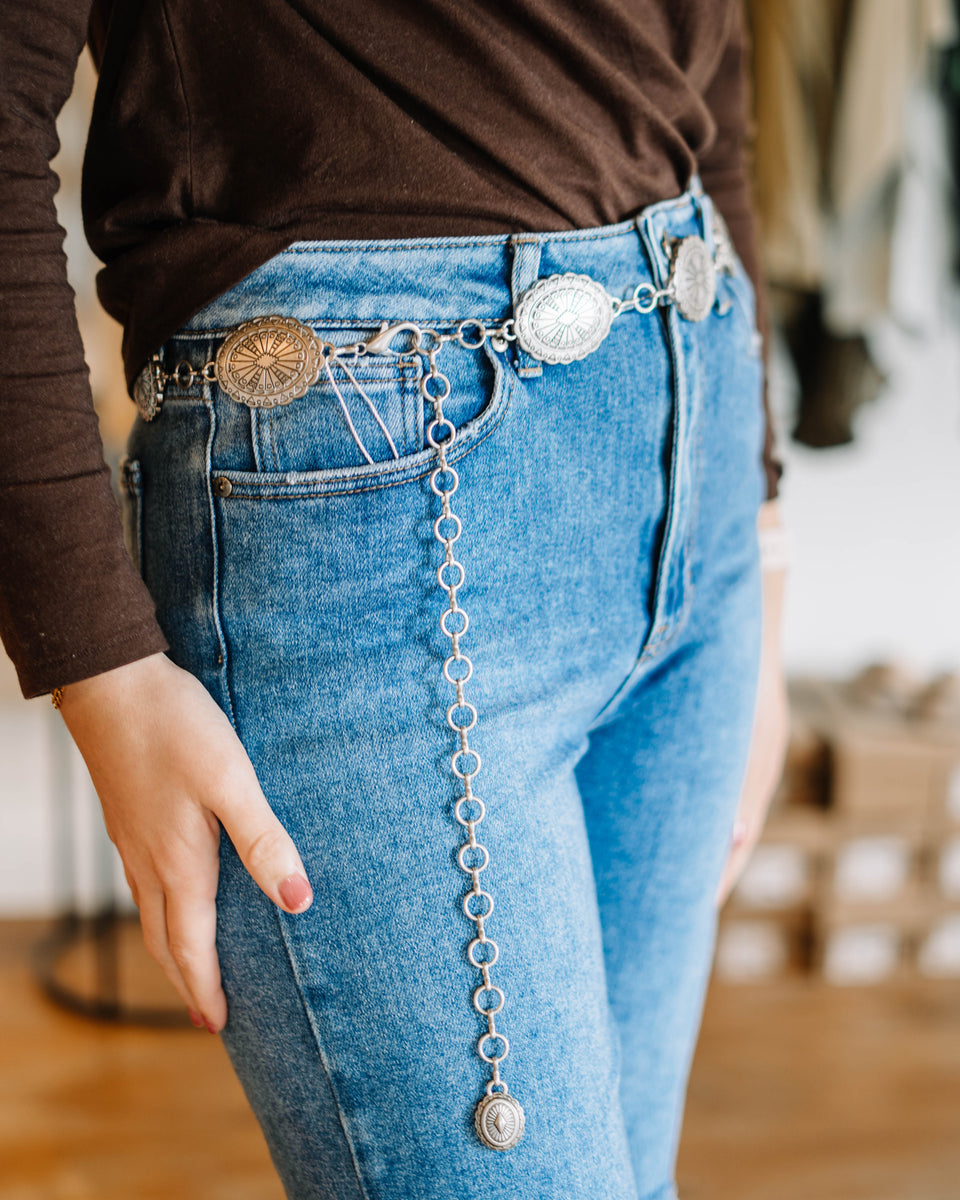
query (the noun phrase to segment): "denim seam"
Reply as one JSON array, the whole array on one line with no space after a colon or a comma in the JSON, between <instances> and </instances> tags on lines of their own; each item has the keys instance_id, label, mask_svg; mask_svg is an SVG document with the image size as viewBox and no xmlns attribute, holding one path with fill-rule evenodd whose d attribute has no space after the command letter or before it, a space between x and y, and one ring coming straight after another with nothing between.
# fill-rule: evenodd
<instances>
[{"instance_id":1,"label":"denim seam","mask_svg":"<svg viewBox=\"0 0 960 1200\"><path fill-rule=\"evenodd\" d=\"M298 965L297 958L289 937L289 932L279 910L275 905L271 905L288 959L299 999L313 1037L319 1063L327 1079L336 1108L338 1117L354 1168L360 1194L365 1200L369 1200L369 1194L363 1182L354 1145L346 1124L345 1114L339 1098L310 1005L307 1000Z\"/></svg>"},{"instance_id":2,"label":"denim seam","mask_svg":"<svg viewBox=\"0 0 960 1200\"><path fill-rule=\"evenodd\" d=\"M409 453L416 452L409 449L418 445L419 424L417 407L421 397L418 378L412 373L404 377L401 381L401 410L403 422L405 443L405 451ZM407 394L412 388L412 396Z\"/></svg>"},{"instance_id":3,"label":"denim seam","mask_svg":"<svg viewBox=\"0 0 960 1200\"><path fill-rule=\"evenodd\" d=\"M135 542L137 554L137 571L143 578L144 566L144 556L143 549L144 545L143 530L143 497L142 478L138 476L133 494L135 506L134 510L135 520ZM139 470L139 459L137 463Z\"/></svg>"},{"instance_id":4,"label":"denim seam","mask_svg":"<svg viewBox=\"0 0 960 1200\"><path fill-rule=\"evenodd\" d=\"M213 492L212 452L216 428L216 411L212 402L208 402L209 421L207 441L205 452L205 484L210 521L212 562L211 595L213 617L219 648L220 661L218 674L222 696L232 726L236 729L236 718L229 673L229 653L222 620L220 586L220 562L221 540L218 535L217 515ZM210 385L204 386L205 399Z\"/></svg>"},{"instance_id":5,"label":"denim seam","mask_svg":"<svg viewBox=\"0 0 960 1200\"><path fill-rule=\"evenodd\" d=\"M511 309L515 313L521 298L539 277L542 252L542 246L536 236L523 234L511 238L510 245L512 258L510 276ZM519 341L515 341L513 347L515 369L521 378L536 378L543 374L543 363L522 347Z\"/></svg>"},{"instance_id":6,"label":"denim seam","mask_svg":"<svg viewBox=\"0 0 960 1200\"><path fill-rule=\"evenodd\" d=\"M276 414L274 410L269 410L268 432L270 451L274 470L280 471L280 461L276 441Z\"/></svg>"},{"instance_id":7,"label":"denim seam","mask_svg":"<svg viewBox=\"0 0 960 1200\"><path fill-rule=\"evenodd\" d=\"M257 471L263 471L261 444L262 435L261 430L261 423L267 420L270 410L263 410L251 408L248 415L249 433L254 465Z\"/></svg>"},{"instance_id":8,"label":"denim seam","mask_svg":"<svg viewBox=\"0 0 960 1200\"><path fill-rule=\"evenodd\" d=\"M268 435L270 452L273 469L279 471L279 458L276 441L276 414L274 410L270 410L268 420Z\"/></svg>"},{"instance_id":9,"label":"denim seam","mask_svg":"<svg viewBox=\"0 0 960 1200\"><path fill-rule=\"evenodd\" d=\"M286 255L324 253L334 254L350 253L363 246L378 251L407 251L414 249L470 248L500 245L506 247L513 234L482 235L478 238L463 238L453 235L447 239L336 239L328 241L312 241L305 239L303 245L292 245L279 252L277 256ZM553 241L572 241L583 242L598 241L627 236L632 232L635 218L630 218L610 226L601 226L594 229L578 229L538 232L530 231L530 239L538 241L543 245ZM678 202L686 202L685 198L679 197Z\"/></svg>"},{"instance_id":10,"label":"denim seam","mask_svg":"<svg viewBox=\"0 0 960 1200\"><path fill-rule=\"evenodd\" d=\"M697 593L697 585L693 582L692 571L692 562L700 512L704 418L703 409L704 399L702 383L703 379L703 365L698 344L698 377L700 381L697 409L697 428L695 452L691 464L693 475L691 486L691 506L686 543L685 572L685 583L691 602Z\"/></svg>"},{"instance_id":11,"label":"denim seam","mask_svg":"<svg viewBox=\"0 0 960 1200\"><path fill-rule=\"evenodd\" d=\"M600 728L615 716L640 680L681 633L689 617L693 593L689 556L692 525L695 515L699 489L701 420L698 410L696 440L690 445L687 457L691 474L691 493L690 508L682 543L684 555L683 574L683 603L672 619L653 625L639 649L635 660L624 678L595 715L590 729ZM669 538L678 486L676 482L677 456L674 449L668 481L669 491L663 541L656 565L651 621L656 621L661 591L668 565ZM664 338L674 378L673 386L675 410L680 411L679 363L681 357L669 315L665 315ZM687 391L687 417L692 413Z\"/></svg>"},{"instance_id":12,"label":"denim seam","mask_svg":"<svg viewBox=\"0 0 960 1200\"><path fill-rule=\"evenodd\" d=\"M124 495L127 508L133 523L131 542L136 551L135 566L139 575L143 578L143 493L141 467L139 458L124 459L120 480L120 488ZM124 516L124 523L128 519Z\"/></svg>"},{"instance_id":13,"label":"denim seam","mask_svg":"<svg viewBox=\"0 0 960 1200\"><path fill-rule=\"evenodd\" d=\"M687 429L683 428L681 438L681 422L687 423L690 418L689 390L685 379L680 379L684 366L677 326L672 313L665 316L667 344L672 366L674 405L674 422L669 489L662 546L657 565L654 589L652 620L657 621L664 587L668 585L670 570L674 556L677 552L675 524L683 481L684 457L689 461ZM681 609L669 619L663 618L652 628L638 657L636 666L645 663L670 642L680 626L687 607L687 598L685 594Z\"/></svg>"},{"instance_id":14,"label":"denim seam","mask_svg":"<svg viewBox=\"0 0 960 1200\"><path fill-rule=\"evenodd\" d=\"M692 404L693 397L688 395L687 411L688 419L696 418L696 429L688 457L690 473L690 505L683 541L683 603L670 622L661 625L658 638L652 641L653 635L637 661L642 663L656 656L671 644L683 629L689 616L695 591L691 571L691 555L695 525L699 512L699 502L703 423L701 410L703 394L696 396L696 405ZM702 365L698 343L695 344L697 379L702 380Z\"/></svg>"}]
</instances>

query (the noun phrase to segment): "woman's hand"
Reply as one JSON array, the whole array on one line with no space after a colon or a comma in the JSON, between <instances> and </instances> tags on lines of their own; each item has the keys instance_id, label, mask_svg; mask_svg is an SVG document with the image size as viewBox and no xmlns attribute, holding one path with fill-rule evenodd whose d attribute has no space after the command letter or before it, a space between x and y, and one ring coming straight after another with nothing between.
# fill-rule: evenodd
<instances>
[{"instance_id":1,"label":"woman's hand","mask_svg":"<svg viewBox=\"0 0 960 1200\"><path fill-rule=\"evenodd\" d=\"M717 907L722 905L737 881L761 833L769 805L782 773L789 735L789 710L781 654L781 621L786 571L782 567L763 571L763 624L761 660L751 745L728 857L716 895ZM775 502L769 501L761 507L758 525L760 529L778 527L779 519Z\"/></svg>"},{"instance_id":2,"label":"woman's hand","mask_svg":"<svg viewBox=\"0 0 960 1200\"><path fill-rule=\"evenodd\" d=\"M250 875L272 901L291 913L305 910L313 898L298 851L264 797L251 763L229 721L199 681L160 653L65 687L60 711L85 761L102 805L108 834L117 847L141 920L145 944L187 1005L194 1024L218 1033L227 1019L215 944L220 827L222 823Z\"/></svg>"}]
</instances>

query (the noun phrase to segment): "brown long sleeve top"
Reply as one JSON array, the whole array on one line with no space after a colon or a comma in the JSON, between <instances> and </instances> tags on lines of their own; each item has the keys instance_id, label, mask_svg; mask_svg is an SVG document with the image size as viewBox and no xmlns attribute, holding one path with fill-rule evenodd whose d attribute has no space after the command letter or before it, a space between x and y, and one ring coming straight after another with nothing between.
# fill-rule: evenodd
<instances>
[{"instance_id":1,"label":"brown long sleeve top","mask_svg":"<svg viewBox=\"0 0 960 1200\"><path fill-rule=\"evenodd\" d=\"M198 309L281 249L299 239L397 237L569 229L616 222L684 189L695 169L722 211L747 269L759 285L744 148L747 128L741 0L355 0L5 0L0 7L0 634L29 697L166 648L149 595L123 551L118 514L98 434L53 200L57 181L48 164L58 148L55 120L71 88L78 56L88 39L100 74L84 163L83 212L87 238L104 265L97 282L101 302L124 326L124 359L128 382L154 350ZM778 468L771 456L768 419L768 491L774 495Z\"/></svg>"}]
</instances>

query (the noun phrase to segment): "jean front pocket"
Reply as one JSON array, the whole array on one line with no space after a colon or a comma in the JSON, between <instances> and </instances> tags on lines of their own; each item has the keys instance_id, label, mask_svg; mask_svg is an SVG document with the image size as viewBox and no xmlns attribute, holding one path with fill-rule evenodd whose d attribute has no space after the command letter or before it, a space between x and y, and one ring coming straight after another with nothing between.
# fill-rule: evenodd
<instances>
[{"instance_id":1,"label":"jean front pocket","mask_svg":"<svg viewBox=\"0 0 960 1200\"><path fill-rule=\"evenodd\" d=\"M291 499L362 491L402 483L428 474L437 456L427 437L435 408L422 392L423 360L420 355L338 355L321 369L320 379L301 397L284 406L253 411L255 471L220 468L213 460L214 490L218 496ZM443 394L443 416L457 432L448 459L456 462L498 427L509 401L512 370L504 355L487 344L471 349L455 343L444 344L436 356L436 365L450 383L429 385L431 395Z\"/></svg>"},{"instance_id":2,"label":"jean front pocket","mask_svg":"<svg viewBox=\"0 0 960 1200\"><path fill-rule=\"evenodd\" d=\"M394 355L338 355L325 359L316 382L305 395L283 406L254 410L255 461L266 472L301 472L334 471L394 460L422 448L423 424L418 418L418 361L413 358L401 358Z\"/></svg>"}]
</instances>

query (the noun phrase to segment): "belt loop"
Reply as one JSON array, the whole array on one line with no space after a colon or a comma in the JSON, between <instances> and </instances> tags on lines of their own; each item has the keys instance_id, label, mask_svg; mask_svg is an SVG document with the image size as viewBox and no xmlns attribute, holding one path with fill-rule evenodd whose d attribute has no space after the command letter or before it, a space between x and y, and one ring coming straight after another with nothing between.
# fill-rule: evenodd
<instances>
[{"instance_id":1,"label":"belt loop","mask_svg":"<svg viewBox=\"0 0 960 1200\"><path fill-rule=\"evenodd\" d=\"M537 280L539 275L541 252L541 242L534 234L514 234L510 239L513 255L511 279L511 289L512 307L514 314L522 294ZM534 377L542 375L543 366L541 362L521 349L518 344L514 342L515 363L518 375L522 377Z\"/></svg>"},{"instance_id":2,"label":"belt loop","mask_svg":"<svg viewBox=\"0 0 960 1200\"><path fill-rule=\"evenodd\" d=\"M658 218L658 214L645 214L642 210L634 219L640 242L646 254L652 277L657 287L662 288L666 286L669 274L669 260L662 244L662 235L666 226Z\"/></svg>"},{"instance_id":3,"label":"belt loop","mask_svg":"<svg viewBox=\"0 0 960 1200\"><path fill-rule=\"evenodd\" d=\"M713 214L713 202L707 193L701 193L698 202L703 237L712 258L716 260L718 248L716 241Z\"/></svg>"}]
</instances>

